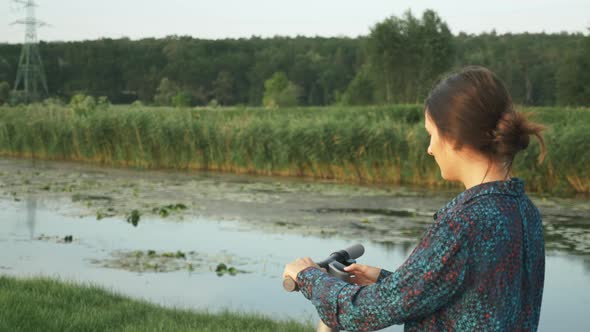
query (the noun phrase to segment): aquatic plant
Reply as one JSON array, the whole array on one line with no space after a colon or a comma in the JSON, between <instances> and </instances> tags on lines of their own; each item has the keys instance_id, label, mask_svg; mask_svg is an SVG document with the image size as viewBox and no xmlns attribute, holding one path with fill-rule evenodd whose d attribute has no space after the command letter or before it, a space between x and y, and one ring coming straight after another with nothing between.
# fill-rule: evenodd
<instances>
[{"instance_id":1,"label":"aquatic plant","mask_svg":"<svg viewBox=\"0 0 590 332\"><path fill-rule=\"evenodd\" d=\"M186 210L187 208L186 204L178 203L176 204L171 204L166 206L167 209L174 210Z\"/></svg>"},{"instance_id":2,"label":"aquatic plant","mask_svg":"<svg viewBox=\"0 0 590 332\"><path fill-rule=\"evenodd\" d=\"M187 209L187 206L181 203L176 203L178 204L170 204L165 206L159 207L154 207L152 210L153 213L157 213L159 215L164 218L168 217L170 215L170 211L174 211L183 210Z\"/></svg>"},{"instance_id":3,"label":"aquatic plant","mask_svg":"<svg viewBox=\"0 0 590 332\"><path fill-rule=\"evenodd\" d=\"M159 253L154 250L148 250L146 251L138 250L132 251L114 251L111 258L96 260L92 260L93 263L106 267L124 269L124 270L140 272L146 271L163 272L170 272L185 269L189 263L193 270L201 265L201 261L200 257L190 256L179 250Z\"/></svg>"},{"instance_id":4,"label":"aquatic plant","mask_svg":"<svg viewBox=\"0 0 590 332\"><path fill-rule=\"evenodd\" d=\"M158 208L160 209L156 209L156 210L160 216L164 218L168 216L169 215L169 211L165 208Z\"/></svg>"},{"instance_id":5,"label":"aquatic plant","mask_svg":"<svg viewBox=\"0 0 590 332\"><path fill-rule=\"evenodd\" d=\"M136 228L138 224L140 219L141 214L140 213L138 210L135 209L131 211L127 217L127 222L132 224Z\"/></svg>"},{"instance_id":6,"label":"aquatic plant","mask_svg":"<svg viewBox=\"0 0 590 332\"><path fill-rule=\"evenodd\" d=\"M223 263L219 263L221 264L218 264L215 270L215 272L219 275L221 275L227 272L227 266Z\"/></svg>"},{"instance_id":7,"label":"aquatic plant","mask_svg":"<svg viewBox=\"0 0 590 332\"><path fill-rule=\"evenodd\" d=\"M235 267L229 267L225 264L223 263L219 263L216 268L215 271L217 275L218 276L222 276L226 274L233 276L237 275L239 273L246 273L246 271L236 269Z\"/></svg>"}]
</instances>

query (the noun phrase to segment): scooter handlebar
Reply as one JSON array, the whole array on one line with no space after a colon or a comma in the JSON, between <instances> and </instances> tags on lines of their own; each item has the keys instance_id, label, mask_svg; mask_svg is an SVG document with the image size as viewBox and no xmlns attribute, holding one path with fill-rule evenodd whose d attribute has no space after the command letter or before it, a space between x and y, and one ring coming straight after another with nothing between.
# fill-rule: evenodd
<instances>
[{"instance_id":1,"label":"scooter handlebar","mask_svg":"<svg viewBox=\"0 0 590 332\"><path fill-rule=\"evenodd\" d=\"M299 289L298 285L295 280L288 276L283 279L283 287L285 291L290 292L299 291Z\"/></svg>"},{"instance_id":2,"label":"scooter handlebar","mask_svg":"<svg viewBox=\"0 0 590 332\"><path fill-rule=\"evenodd\" d=\"M322 267L331 275L345 281L350 282L350 274L344 271L344 267L349 264L354 263L354 259L358 258L364 254L364 246L357 244L345 249L331 254L330 257L318 264ZM283 280L283 287L285 291L290 292L298 291L299 289L297 282L292 277L285 277Z\"/></svg>"}]
</instances>

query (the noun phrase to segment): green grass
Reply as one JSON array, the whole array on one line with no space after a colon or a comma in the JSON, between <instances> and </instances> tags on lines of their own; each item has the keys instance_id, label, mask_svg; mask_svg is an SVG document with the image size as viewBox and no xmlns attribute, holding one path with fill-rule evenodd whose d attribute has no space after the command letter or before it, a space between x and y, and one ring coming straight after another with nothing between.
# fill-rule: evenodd
<instances>
[{"instance_id":1,"label":"green grass","mask_svg":"<svg viewBox=\"0 0 590 332\"><path fill-rule=\"evenodd\" d=\"M268 110L260 108L196 109L179 109L156 107L116 106L87 109L49 104L0 108L0 156L31 157L58 160L72 160L128 167L210 170L267 175L302 176L352 182L383 184L404 184L434 187L449 186L441 178L434 160L426 154L428 139L423 126L423 107L419 105L404 105L361 107L320 107ZM551 194L590 193L590 108L528 108L536 120L548 125L547 137L548 153L546 162L540 166L536 165L538 147L535 143L516 158L515 173L527 180L528 190Z\"/></svg>"},{"instance_id":2,"label":"green grass","mask_svg":"<svg viewBox=\"0 0 590 332\"><path fill-rule=\"evenodd\" d=\"M226 312L218 314L203 313L192 311L166 308L117 295L97 287L81 286L43 278L27 279L18 279L0 275L0 331L153 331L313 331L313 327L290 321L274 321L261 315L251 315Z\"/></svg>"}]
</instances>

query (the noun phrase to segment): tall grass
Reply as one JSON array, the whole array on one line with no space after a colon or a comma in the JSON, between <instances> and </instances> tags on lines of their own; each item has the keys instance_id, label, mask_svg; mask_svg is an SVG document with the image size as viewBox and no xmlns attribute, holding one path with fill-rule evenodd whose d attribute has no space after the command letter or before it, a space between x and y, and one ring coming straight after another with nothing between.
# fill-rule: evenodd
<instances>
[{"instance_id":1,"label":"tall grass","mask_svg":"<svg viewBox=\"0 0 590 332\"><path fill-rule=\"evenodd\" d=\"M111 165L149 168L197 169L269 175L304 176L351 182L423 185L432 187L445 185L432 158L426 154L428 139L423 126L423 108L419 105L402 105L375 107L352 107L294 108L269 111L264 109L183 109L119 106L76 113L71 107L47 104L0 108L0 154L10 156L83 161ZM524 110L534 113L534 119L550 126L546 133L548 152L547 160L540 166L536 164L538 147L535 142L515 160L515 174L526 179L530 190L552 193L590 192L590 170L587 166L590 156L590 109L544 108L531 108Z\"/></svg>"},{"instance_id":2,"label":"tall grass","mask_svg":"<svg viewBox=\"0 0 590 332\"><path fill-rule=\"evenodd\" d=\"M216 314L186 310L166 308L114 294L97 287L76 285L43 278L21 280L0 275L0 331L133 331L282 331L314 331L311 326L293 321L274 321L262 315L224 312Z\"/></svg>"}]
</instances>

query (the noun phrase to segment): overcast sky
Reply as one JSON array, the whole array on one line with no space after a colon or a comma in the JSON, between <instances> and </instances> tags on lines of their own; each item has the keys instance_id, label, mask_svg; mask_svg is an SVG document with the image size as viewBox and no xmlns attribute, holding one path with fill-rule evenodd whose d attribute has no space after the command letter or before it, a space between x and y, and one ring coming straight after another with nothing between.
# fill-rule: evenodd
<instances>
[{"instance_id":1,"label":"overcast sky","mask_svg":"<svg viewBox=\"0 0 590 332\"><path fill-rule=\"evenodd\" d=\"M39 39L49 41L59 40L64 41L94 39L105 37L114 38L127 37L134 39L172 35L188 35L198 38L212 39L249 37L253 35L267 37L276 35L291 36L345 36L354 37L368 34L373 25L392 15L400 16L410 8L415 16L420 16L425 9L433 9L446 21L454 35L460 32L475 33L488 32L494 29L499 33L542 32L581 32L587 35L590 24L590 0L497 0L493 1L459 0L454 1L426 0L401 1L391 0L219 0L212 1L194 0L37 0L36 17L52 25L38 30ZM0 42L19 43L24 40L24 26L9 24L26 15L12 0L0 0Z\"/></svg>"}]
</instances>

